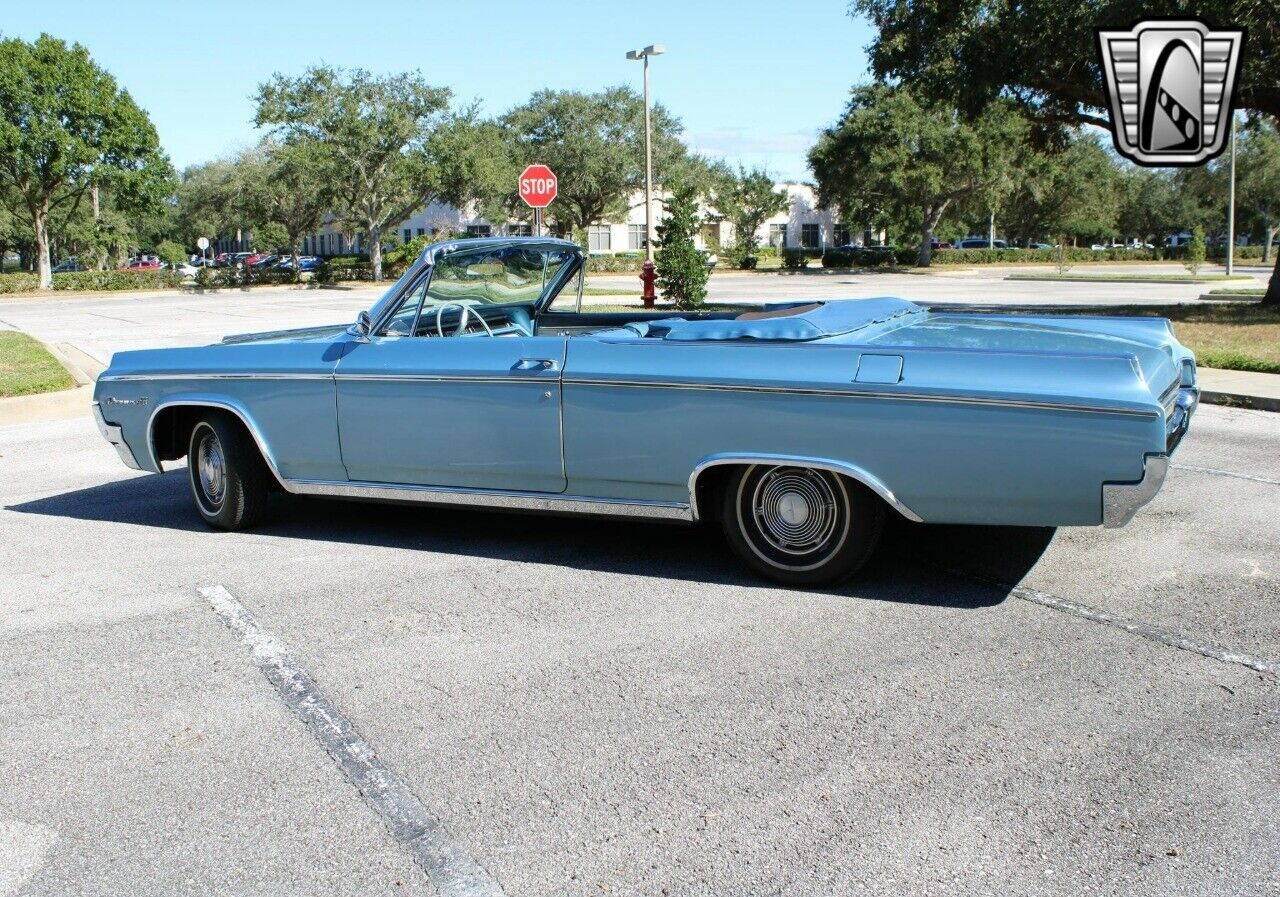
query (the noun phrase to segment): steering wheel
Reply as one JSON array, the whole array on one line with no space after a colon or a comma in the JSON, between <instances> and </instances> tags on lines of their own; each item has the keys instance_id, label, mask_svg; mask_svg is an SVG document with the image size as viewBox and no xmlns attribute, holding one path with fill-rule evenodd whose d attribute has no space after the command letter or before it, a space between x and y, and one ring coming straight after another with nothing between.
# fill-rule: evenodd
<instances>
[{"instance_id":1,"label":"steering wheel","mask_svg":"<svg viewBox=\"0 0 1280 897\"><path fill-rule=\"evenodd\" d=\"M436 322L436 329L439 337L444 338L442 323L443 312L447 307L455 306L461 309L460 321L452 336L460 336L465 330L472 313L468 306L459 302L446 302L437 307ZM482 315L475 313L475 317L479 320L488 336L494 338L494 334L490 326Z\"/></svg>"}]
</instances>

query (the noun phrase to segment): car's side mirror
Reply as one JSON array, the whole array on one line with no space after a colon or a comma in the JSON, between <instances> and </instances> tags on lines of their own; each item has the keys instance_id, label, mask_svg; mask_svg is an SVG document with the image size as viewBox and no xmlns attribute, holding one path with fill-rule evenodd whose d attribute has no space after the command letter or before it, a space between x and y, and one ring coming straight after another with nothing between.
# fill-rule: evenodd
<instances>
[{"instance_id":1,"label":"car's side mirror","mask_svg":"<svg viewBox=\"0 0 1280 897\"><path fill-rule=\"evenodd\" d=\"M366 310L361 310L358 315L355 324L357 335L361 338L367 340L371 329L371 320L369 314Z\"/></svg>"}]
</instances>

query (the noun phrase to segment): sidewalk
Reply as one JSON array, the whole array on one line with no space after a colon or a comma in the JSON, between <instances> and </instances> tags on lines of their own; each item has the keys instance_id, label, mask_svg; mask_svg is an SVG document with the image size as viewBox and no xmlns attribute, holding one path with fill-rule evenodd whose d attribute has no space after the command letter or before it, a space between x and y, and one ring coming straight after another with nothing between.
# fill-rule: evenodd
<instances>
[{"instance_id":1,"label":"sidewalk","mask_svg":"<svg viewBox=\"0 0 1280 897\"><path fill-rule=\"evenodd\" d=\"M1202 402L1236 406L1280 413L1280 374L1273 374L1202 368L1197 370Z\"/></svg>"}]
</instances>

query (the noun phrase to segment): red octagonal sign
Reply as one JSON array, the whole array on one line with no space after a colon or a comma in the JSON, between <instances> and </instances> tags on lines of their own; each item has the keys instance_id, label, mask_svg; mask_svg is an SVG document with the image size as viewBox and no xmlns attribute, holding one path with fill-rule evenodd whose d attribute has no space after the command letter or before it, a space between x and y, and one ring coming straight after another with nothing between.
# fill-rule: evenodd
<instances>
[{"instance_id":1,"label":"red octagonal sign","mask_svg":"<svg viewBox=\"0 0 1280 897\"><path fill-rule=\"evenodd\" d=\"M554 200L557 194L557 181L556 176L549 167L539 164L533 164L525 168L519 179L519 195L526 204L534 208L545 208Z\"/></svg>"}]
</instances>

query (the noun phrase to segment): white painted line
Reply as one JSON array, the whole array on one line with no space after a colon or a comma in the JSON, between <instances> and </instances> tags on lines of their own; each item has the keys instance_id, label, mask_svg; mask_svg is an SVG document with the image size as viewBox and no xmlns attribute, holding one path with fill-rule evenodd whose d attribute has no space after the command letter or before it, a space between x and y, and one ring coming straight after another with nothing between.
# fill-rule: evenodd
<instances>
[{"instance_id":1,"label":"white painted line","mask_svg":"<svg viewBox=\"0 0 1280 897\"><path fill-rule=\"evenodd\" d=\"M1174 464L1173 469L1235 478L1265 484L1280 486L1280 481L1216 468Z\"/></svg>"},{"instance_id":2,"label":"white painted line","mask_svg":"<svg viewBox=\"0 0 1280 897\"><path fill-rule=\"evenodd\" d=\"M287 646L258 624L254 616L221 585L199 589L201 594L250 651L254 661L286 703L330 755L376 813L382 817L395 839L404 845L443 897L504 897L502 887L446 831L440 821L415 796L404 781L378 757L373 747L363 739L338 708L322 693L310 675L293 659Z\"/></svg>"},{"instance_id":3,"label":"white painted line","mask_svg":"<svg viewBox=\"0 0 1280 897\"><path fill-rule=\"evenodd\" d=\"M998 581L957 569L948 569L950 573L986 586L996 588L1023 600L1125 631L1156 642L1223 662L1241 665L1256 671L1280 676L1280 661L1265 659L1194 639L1167 628L1130 619L1087 605L1027 587L1011 587Z\"/></svg>"}]
</instances>

